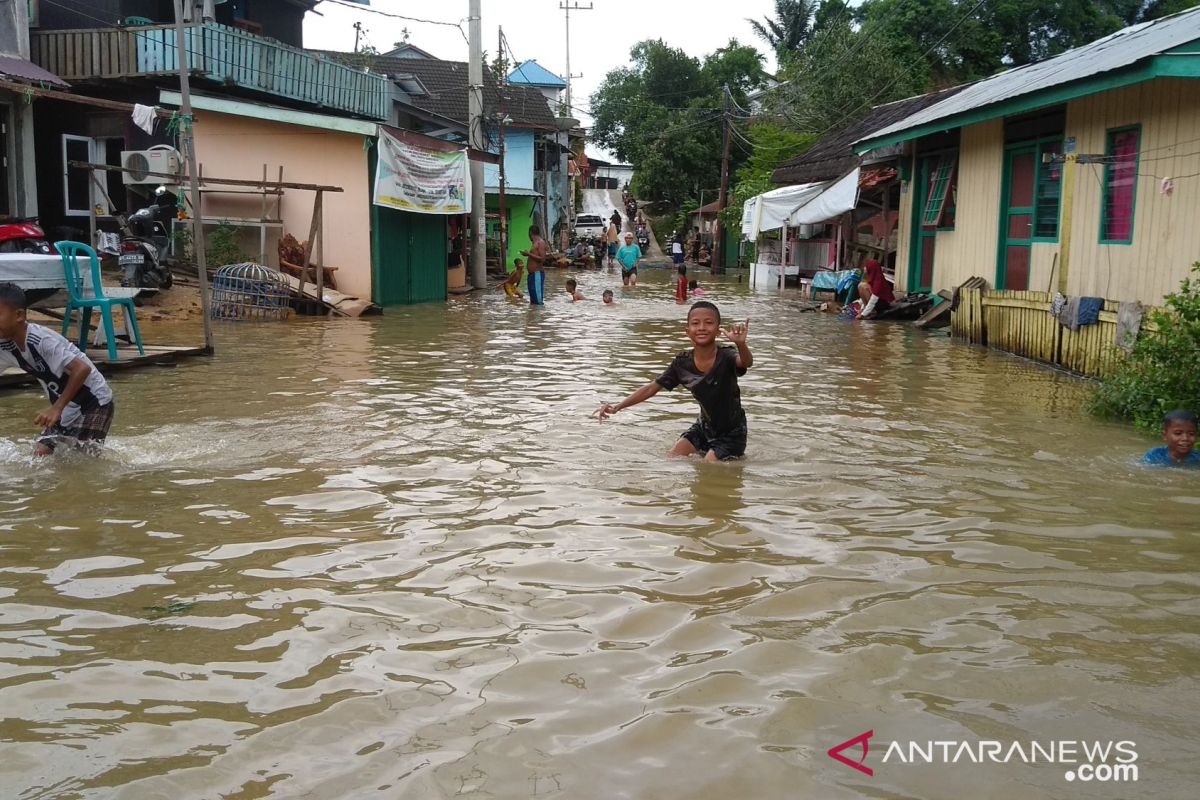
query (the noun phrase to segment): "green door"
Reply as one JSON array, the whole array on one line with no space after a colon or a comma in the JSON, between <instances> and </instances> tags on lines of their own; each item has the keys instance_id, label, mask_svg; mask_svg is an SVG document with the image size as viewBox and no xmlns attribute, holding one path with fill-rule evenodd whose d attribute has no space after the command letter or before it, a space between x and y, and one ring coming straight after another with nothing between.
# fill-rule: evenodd
<instances>
[{"instance_id":1,"label":"green door","mask_svg":"<svg viewBox=\"0 0 1200 800\"><path fill-rule=\"evenodd\" d=\"M374 282L373 300L380 305L404 305L445 300L447 295L447 238L445 217L440 215L413 214L372 204L372 219Z\"/></svg>"},{"instance_id":2,"label":"green door","mask_svg":"<svg viewBox=\"0 0 1200 800\"><path fill-rule=\"evenodd\" d=\"M1024 146L1006 150L1002 190L1002 204L1000 224L1000 244L995 285L1000 290L1024 291L1028 289L1033 229L1037 146Z\"/></svg>"},{"instance_id":3,"label":"green door","mask_svg":"<svg viewBox=\"0 0 1200 800\"><path fill-rule=\"evenodd\" d=\"M907 292L932 292L935 245L937 232L935 227L928 227L923 224L925 210L930 194L931 182L940 161L940 156L935 155L918 159L915 179L912 184L914 194L912 206L912 243L909 254L908 282Z\"/></svg>"}]
</instances>

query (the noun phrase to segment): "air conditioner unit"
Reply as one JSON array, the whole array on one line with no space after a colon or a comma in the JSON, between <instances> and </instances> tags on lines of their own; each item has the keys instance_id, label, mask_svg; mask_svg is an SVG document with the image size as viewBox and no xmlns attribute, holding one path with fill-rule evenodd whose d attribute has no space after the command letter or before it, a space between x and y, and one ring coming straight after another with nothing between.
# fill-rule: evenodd
<instances>
[{"instance_id":1,"label":"air conditioner unit","mask_svg":"<svg viewBox=\"0 0 1200 800\"><path fill-rule=\"evenodd\" d=\"M180 172L180 160L178 152L172 149L163 148L138 151L121 151L121 160L123 183L127 185L168 184L173 185L178 183L178 178L165 178L163 174L178 176Z\"/></svg>"}]
</instances>

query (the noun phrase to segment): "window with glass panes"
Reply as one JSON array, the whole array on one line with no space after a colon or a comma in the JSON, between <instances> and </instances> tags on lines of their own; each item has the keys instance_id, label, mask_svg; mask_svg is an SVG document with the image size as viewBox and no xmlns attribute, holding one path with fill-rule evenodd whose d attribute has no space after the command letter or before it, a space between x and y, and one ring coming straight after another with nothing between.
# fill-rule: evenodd
<instances>
[{"instance_id":1,"label":"window with glass panes","mask_svg":"<svg viewBox=\"0 0 1200 800\"><path fill-rule=\"evenodd\" d=\"M1063 164L1061 163L1062 147L1061 141L1045 141L1039 143L1037 149L1034 220L1033 239L1057 240L1062 186Z\"/></svg>"},{"instance_id":2,"label":"window with glass panes","mask_svg":"<svg viewBox=\"0 0 1200 800\"><path fill-rule=\"evenodd\" d=\"M1133 127L1107 131L1101 219L1100 242L1108 244L1131 244L1136 191L1136 183L1140 137L1140 128Z\"/></svg>"}]
</instances>

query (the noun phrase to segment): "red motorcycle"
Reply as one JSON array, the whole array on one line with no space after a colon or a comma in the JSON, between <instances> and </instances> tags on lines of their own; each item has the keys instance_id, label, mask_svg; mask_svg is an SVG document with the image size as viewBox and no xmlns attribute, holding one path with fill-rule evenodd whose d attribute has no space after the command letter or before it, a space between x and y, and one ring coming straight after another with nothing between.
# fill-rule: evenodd
<instances>
[{"instance_id":1,"label":"red motorcycle","mask_svg":"<svg viewBox=\"0 0 1200 800\"><path fill-rule=\"evenodd\" d=\"M4 221L0 221L0 253L24 253L50 255L54 253L36 217L26 219L11 219Z\"/></svg>"}]
</instances>

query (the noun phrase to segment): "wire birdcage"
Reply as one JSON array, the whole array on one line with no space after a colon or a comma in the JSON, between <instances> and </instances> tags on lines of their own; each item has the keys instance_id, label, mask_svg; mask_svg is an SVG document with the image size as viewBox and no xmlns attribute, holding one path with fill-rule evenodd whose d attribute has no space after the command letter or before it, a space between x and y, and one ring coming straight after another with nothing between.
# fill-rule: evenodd
<instances>
[{"instance_id":1,"label":"wire birdcage","mask_svg":"<svg viewBox=\"0 0 1200 800\"><path fill-rule=\"evenodd\" d=\"M282 319L290 314L291 295L277 271L250 262L220 267L215 273L212 286L211 315L213 319L245 320L250 319Z\"/></svg>"}]
</instances>

